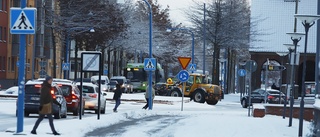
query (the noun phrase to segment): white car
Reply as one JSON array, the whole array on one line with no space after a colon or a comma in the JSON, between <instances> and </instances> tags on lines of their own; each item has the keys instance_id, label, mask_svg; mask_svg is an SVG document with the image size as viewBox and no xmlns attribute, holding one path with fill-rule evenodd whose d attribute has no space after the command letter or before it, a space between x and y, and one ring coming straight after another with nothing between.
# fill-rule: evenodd
<instances>
[{"instance_id":1,"label":"white car","mask_svg":"<svg viewBox=\"0 0 320 137\"><path fill-rule=\"evenodd\" d=\"M11 97L17 97L18 95L18 89L19 91L18 86L12 86L14 87L10 87L9 89L2 91L0 91L0 96Z\"/></svg>"},{"instance_id":2,"label":"white car","mask_svg":"<svg viewBox=\"0 0 320 137\"><path fill-rule=\"evenodd\" d=\"M99 77L100 76L96 75L91 77L91 81L96 81L96 82L101 84L101 91L105 92L109 92L110 90L110 86L107 84L110 82L108 76L106 76L102 75L101 78L101 82L99 81Z\"/></svg>"},{"instance_id":3,"label":"white car","mask_svg":"<svg viewBox=\"0 0 320 137\"><path fill-rule=\"evenodd\" d=\"M80 87L80 83L76 83L76 84L82 93L83 97L85 100L84 110L94 110L96 114L99 112L98 109L98 97L99 93L100 93L100 112L101 114L105 114L106 104L106 100L105 96L108 94L100 92L97 85L90 83L83 83L82 88Z\"/></svg>"}]
</instances>

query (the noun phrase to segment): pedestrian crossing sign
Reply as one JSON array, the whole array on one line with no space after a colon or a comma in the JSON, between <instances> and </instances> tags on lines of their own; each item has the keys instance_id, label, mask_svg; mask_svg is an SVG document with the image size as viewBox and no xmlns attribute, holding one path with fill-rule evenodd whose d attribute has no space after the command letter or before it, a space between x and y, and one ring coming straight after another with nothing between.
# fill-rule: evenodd
<instances>
[{"instance_id":1,"label":"pedestrian crossing sign","mask_svg":"<svg viewBox=\"0 0 320 137\"><path fill-rule=\"evenodd\" d=\"M188 69L190 69L188 70L192 72L196 71L196 64L189 64Z\"/></svg>"},{"instance_id":2,"label":"pedestrian crossing sign","mask_svg":"<svg viewBox=\"0 0 320 137\"><path fill-rule=\"evenodd\" d=\"M155 71L156 69L156 59L154 58L145 58L144 61L144 70L147 71Z\"/></svg>"},{"instance_id":3,"label":"pedestrian crossing sign","mask_svg":"<svg viewBox=\"0 0 320 137\"><path fill-rule=\"evenodd\" d=\"M22 8L12 7L14 8L10 8L10 33L13 34L35 34L36 26L35 21L36 23L36 8L26 8L20 9Z\"/></svg>"},{"instance_id":4,"label":"pedestrian crossing sign","mask_svg":"<svg viewBox=\"0 0 320 137\"><path fill-rule=\"evenodd\" d=\"M62 70L70 70L70 64L68 63L63 63L62 68Z\"/></svg>"}]
</instances>

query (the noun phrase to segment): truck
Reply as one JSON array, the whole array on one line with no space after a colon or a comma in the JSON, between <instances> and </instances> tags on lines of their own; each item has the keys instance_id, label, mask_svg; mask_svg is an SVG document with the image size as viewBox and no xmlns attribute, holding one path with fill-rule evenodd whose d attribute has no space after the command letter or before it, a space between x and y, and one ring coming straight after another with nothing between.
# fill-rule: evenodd
<instances>
[{"instance_id":1,"label":"truck","mask_svg":"<svg viewBox=\"0 0 320 137\"><path fill-rule=\"evenodd\" d=\"M222 93L221 88L220 86L212 84L209 84L208 79L205 75L197 73L192 73L186 83L185 91L183 92L182 85L184 83L177 83L176 86L172 87L170 91L169 92L169 96L180 97L182 96L182 93L184 93L185 98L186 97L190 97L190 100L194 100L196 102L201 103L205 103L205 102L210 105L216 105L221 98Z\"/></svg>"}]
</instances>

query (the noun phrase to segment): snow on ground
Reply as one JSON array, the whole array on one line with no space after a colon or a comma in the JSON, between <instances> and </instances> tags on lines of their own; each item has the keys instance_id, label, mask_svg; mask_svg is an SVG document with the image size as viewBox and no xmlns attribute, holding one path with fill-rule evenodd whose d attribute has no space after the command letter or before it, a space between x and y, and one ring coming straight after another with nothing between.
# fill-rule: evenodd
<instances>
[{"instance_id":1,"label":"snow on ground","mask_svg":"<svg viewBox=\"0 0 320 137\"><path fill-rule=\"evenodd\" d=\"M72 136L76 137L80 137L91 131L100 127L104 127L131 119L137 119L155 115L178 116L185 117L176 123L167 126L168 130L163 130L161 135L158 134L154 136L169 136L169 131L171 136L178 137L189 137L193 136L212 137L212 136L219 137L267 137L271 136L278 137L290 137L297 136L298 132L298 119L293 119L293 126L288 128L288 118L282 119L283 117L267 115L263 118L258 118L248 117L246 109L241 108L238 95L225 95L225 99L214 106L192 102L188 102L184 103L184 108L182 112L181 109L181 98L176 98L173 104L154 104L153 110L142 110L144 103L140 103L129 101L122 101L122 103L119 107L118 113L112 113L111 111L114 105L114 101L107 101L107 114L101 115L100 120L97 120L97 116L88 117L81 120L77 119L65 120L55 120L54 123L58 132L62 133L61 137L68 137ZM145 134L145 131L150 131L160 123L162 122L161 119L154 119L150 124L150 122L145 125L137 125L128 129L122 133L122 136L135 136L144 137L153 136L152 134ZM48 123L41 123L37 131L41 137L53 136L49 134L51 131ZM311 132L309 130L310 123L305 120L303 130L304 136ZM24 133L28 136L35 136L29 134L33 125L24 125ZM4 132L0 132L0 137L7 137L14 136L13 133ZM124 94L123 98L133 99L143 95L131 95L136 97L130 98L130 94L128 95ZM17 127L8 127L8 131L14 131ZM158 96L155 98L164 98ZM228 98L233 98L232 100L228 100Z\"/></svg>"}]
</instances>

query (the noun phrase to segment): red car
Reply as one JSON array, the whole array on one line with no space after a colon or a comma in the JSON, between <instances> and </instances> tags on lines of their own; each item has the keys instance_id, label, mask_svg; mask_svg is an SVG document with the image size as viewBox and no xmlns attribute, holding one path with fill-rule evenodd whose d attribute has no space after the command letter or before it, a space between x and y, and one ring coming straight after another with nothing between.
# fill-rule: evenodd
<instances>
[{"instance_id":1,"label":"red car","mask_svg":"<svg viewBox=\"0 0 320 137\"><path fill-rule=\"evenodd\" d=\"M71 83L57 82L53 82L56 84L60 87L66 100L67 106L67 110L68 112L72 112L74 116L78 116L80 112L80 91L77 86ZM85 101L83 98L82 105L83 107L84 108ZM82 114L84 114L84 109L83 109L82 110Z\"/></svg>"}]
</instances>

